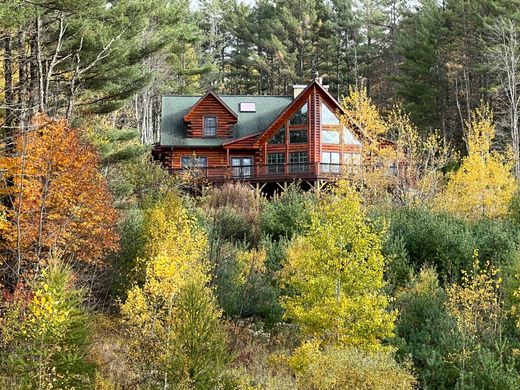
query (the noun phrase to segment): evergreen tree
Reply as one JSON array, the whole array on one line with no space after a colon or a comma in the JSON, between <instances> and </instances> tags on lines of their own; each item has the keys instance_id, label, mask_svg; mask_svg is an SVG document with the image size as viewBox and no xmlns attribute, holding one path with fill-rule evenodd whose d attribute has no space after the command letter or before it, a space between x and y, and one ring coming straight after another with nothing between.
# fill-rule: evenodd
<instances>
[{"instance_id":1,"label":"evergreen tree","mask_svg":"<svg viewBox=\"0 0 520 390\"><path fill-rule=\"evenodd\" d=\"M57 263L57 259L51 259L51 265L44 269L32 292L24 292L21 288L10 298L2 302L2 315L0 319L0 385L5 388L18 389L92 389L94 367L88 359L89 336L88 319L85 311L82 307L83 292L73 286L73 270Z\"/></svg>"}]
</instances>

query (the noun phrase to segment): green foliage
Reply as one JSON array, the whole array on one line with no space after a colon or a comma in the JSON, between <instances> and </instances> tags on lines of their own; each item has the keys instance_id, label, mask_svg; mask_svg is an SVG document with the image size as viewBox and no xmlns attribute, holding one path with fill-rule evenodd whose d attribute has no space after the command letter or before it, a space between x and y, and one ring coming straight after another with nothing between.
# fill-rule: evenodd
<instances>
[{"instance_id":1,"label":"green foliage","mask_svg":"<svg viewBox=\"0 0 520 390\"><path fill-rule=\"evenodd\" d=\"M382 250L382 252L386 260L385 278L391 291L395 292L397 288L406 286L413 276L414 270L410 263L409 257L404 240L399 237L400 236L389 235L385 241Z\"/></svg>"},{"instance_id":2,"label":"green foliage","mask_svg":"<svg viewBox=\"0 0 520 390\"><path fill-rule=\"evenodd\" d=\"M399 313L395 331L396 335L394 342L398 348L399 361L411 357L420 385L425 388L454 388L459 373L445 358L456 351L456 339L451 338L455 324L445 309L446 295L440 286L435 271L431 268L424 268L412 282L410 286L399 291L396 296L395 305Z\"/></svg>"},{"instance_id":3,"label":"green foliage","mask_svg":"<svg viewBox=\"0 0 520 390\"><path fill-rule=\"evenodd\" d=\"M0 320L0 385L13 389L91 389L95 366L88 360L89 337L88 316L82 306L83 292L73 286L73 273L71 269L60 264L54 258L49 266L43 270L41 276L35 284L31 293L20 290L10 299L3 301Z\"/></svg>"},{"instance_id":4,"label":"green foliage","mask_svg":"<svg viewBox=\"0 0 520 390\"><path fill-rule=\"evenodd\" d=\"M313 194L309 193L305 193L296 185L292 185L280 195L277 195L264 206L261 217L261 224L263 233L270 236L275 240L283 238L291 239L295 236L305 233L311 221L311 212L316 200Z\"/></svg>"},{"instance_id":5,"label":"green foliage","mask_svg":"<svg viewBox=\"0 0 520 390\"><path fill-rule=\"evenodd\" d=\"M409 263L416 273L425 265L430 265L434 267L443 283L459 280L462 270L467 270L471 268L473 252L476 248L484 259L488 260L496 266L506 266L514 262L520 242L518 233L514 226L506 221L497 221L485 218L472 222L466 221L446 213L434 212L421 207L411 207L395 209L382 213L389 222L388 243L384 253L390 255L392 251L391 246L400 245L405 247L398 250L404 260L399 260L400 264ZM389 273L396 272L390 260L389 265Z\"/></svg>"},{"instance_id":6,"label":"green foliage","mask_svg":"<svg viewBox=\"0 0 520 390\"><path fill-rule=\"evenodd\" d=\"M282 285L287 288L289 295L283 298L282 305L286 311L286 317L299 325L306 336L318 338L332 344L356 346L369 349L377 349L381 340L392 335L395 313L387 312L388 298L382 294L384 262L381 252L382 234L376 231L367 220L361 206L359 196L345 182L341 182L333 194L325 197L317 208L312 213L310 229L307 235L296 239L290 245L287 261L282 271L281 278Z\"/></svg>"},{"instance_id":7,"label":"green foliage","mask_svg":"<svg viewBox=\"0 0 520 390\"><path fill-rule=\"evenodd\" d=\"M259 250L248 250L229 243L214 244L213 249L220 253L213 264L213 278L212 283L215 287L217 299L225 314L231 317L254 317L261 318L269 324L281 321L282 311L278 301L279 295L279 290L273 270L268 267L268 258L264 246L265 240Z\"/></svg>"}]
</instances>

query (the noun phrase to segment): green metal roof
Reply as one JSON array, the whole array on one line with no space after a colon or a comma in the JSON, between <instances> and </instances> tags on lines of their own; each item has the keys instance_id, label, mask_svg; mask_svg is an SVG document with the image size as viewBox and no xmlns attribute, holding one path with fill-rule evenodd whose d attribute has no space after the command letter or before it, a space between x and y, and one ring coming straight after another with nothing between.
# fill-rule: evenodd
<instances>
[{"instance_id":1,"label":"green metal roof","mask_svg":"<svg viewBox=\"0 0 520 390\"><path fill-rule=\"evenodd\" d=\"M183 121L183 117L188 111L202 96L164 96L162 99L162 117L160 139L160 144L164 146L200 146L213 147L218 146L233 139L239 138L265 130L274 120L293 100L292 96L266 96L244 95L219 95L219 98L231 108L238 116L237 123L232 127L233 134L233 138L210 139L198 138L186 138L187 129ZM256 112L240 112L239 107L239 103L256 103Z\"/></svg>"}]
</instances>

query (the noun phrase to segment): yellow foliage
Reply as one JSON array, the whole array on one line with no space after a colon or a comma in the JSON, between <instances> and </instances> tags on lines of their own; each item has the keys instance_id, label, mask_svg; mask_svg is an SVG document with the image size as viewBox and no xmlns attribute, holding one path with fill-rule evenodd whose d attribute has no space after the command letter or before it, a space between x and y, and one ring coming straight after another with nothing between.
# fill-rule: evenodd
<instances>
[{"instance_id":1,"label":"yellow foliage","mask_svg":"<svg viewBox=\"0 0 520 390\"><path fill-rule=\"evenodd\" d=\"M472 123L467 123L468 131L468 155L464 158L458 171L451 175L445 192L438 197L436 204L439 209L449 211L467 218L478 218L483 217L496 218L505 216L512 198L516 190L516 183L511 171L513 165L511 161L507 161L504 156L490 150L495 134L492 112L488 106L482 106L474 111Z\"/></svg>"},{"instance_id":2,"label":"yellow foliage","mask_svg":"<svg viewBox=\"0 0 520 390\"><path fill-rule=\"evenodd\" d=\"M444 176L442 170L455 155L451 148L442 137L439 131L433 131L425 136L421 136L418 129L411 121L409 114L405 113L398 104L390 112L387 120L388 126L395 140L395 155L391 157L397 162L394 166L395 184L395 194L401 204L420 203L427 202L434 198L440 189L441 182Z\"/></svg>"},{"instance_id":3,"label":"yellow foliage","mask_svg":"<svg viewBox=\"0 0 520 390\"><path fill-rule=\"evenodd\" d=\"M177 195L169 193L148 209L145 214L145 231L148 241L145 247L148 256L145 260L145 281L143 286L135 286L130 289L125 303L121 305L121 313L128 332L129 356L140 376L144 379L149 376L149 383L156 383L166 387L171 383L182 384L191 389L197 383L211 383L221 374L220 370L225 363L225 338L220 328L219 319L222 313L216 307L209 284L209 269L206 258L207 240L206 236L183 206L182 201Z\"/></svg>"},{"instance_id":4,"label":"yellow foliage","mask_svg":"<svg viewBox=\"0 0 520 390\"><path fill-rule=\"evenodd\" d=\"M395 313L387 312L388 298L382 293L384 261L381 251L381 235L367 222L361 207L359 196L342 180L333 195L326 197L312 215L312 222L308 235L295 240L289 247L288 258L280 277L281 283L291 291L291 295L283 298L282 304L286 311L285 316L298 324L305 335L333 344L358 346L369 349L380 348L380 340L392 334Z\"/></svg>"},{"instance_id":5,"label":"yellow foliage","mask_svg":"<svg viewBox=\"0 0 520 390\"><path fill-rule=\"evenodd\" d=\"M352 348L339 348L335 347L322 350L318 342L313 341L305 343L297 349L292 356L287 359L287 363L296 377L298 389L307 390L361 389L372 390L386 390L393 389L397 390L414 389L416 381L408 368L400 367L389 352L367 352Z\"/></svg>"},{"instance_id":6,"label":"yellow foliage","mask_svg":"<svg viewBox=\"0 0 520 390\"><path fill-rule=\"evenodd\" d=\"M458 330L466 342L489 338L495 335L499 334L502 314L502 303L499 297L499 291L502 280L499 276L499 269L494 267L488 263L484 268L480 267L477 253L475 251L472 274L462 270L462 280L460 284L454 284L447 289L448 301L447 299L446 306L451 315L455 318Z\"/></svg>"}]
</instances>

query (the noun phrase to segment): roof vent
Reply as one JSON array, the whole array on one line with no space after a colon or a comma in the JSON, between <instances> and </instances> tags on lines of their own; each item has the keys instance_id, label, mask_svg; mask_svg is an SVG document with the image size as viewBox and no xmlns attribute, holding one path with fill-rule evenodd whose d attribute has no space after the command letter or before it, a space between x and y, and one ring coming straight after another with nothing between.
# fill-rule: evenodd
<instances>
[{"instance_id":1,"label":"roof vent","mask_svg":"<svg viewBox=\"0 0 520 390\"><path fill-rule=\"evenodd\" d=\"M256 112L256 103L254 102L241 102L240 105L240 109L239 107L240 112Z\"/></svg>"}]
</instances>

